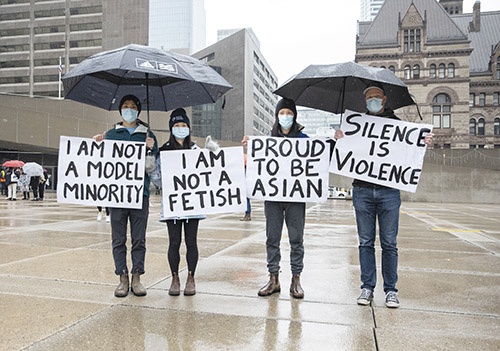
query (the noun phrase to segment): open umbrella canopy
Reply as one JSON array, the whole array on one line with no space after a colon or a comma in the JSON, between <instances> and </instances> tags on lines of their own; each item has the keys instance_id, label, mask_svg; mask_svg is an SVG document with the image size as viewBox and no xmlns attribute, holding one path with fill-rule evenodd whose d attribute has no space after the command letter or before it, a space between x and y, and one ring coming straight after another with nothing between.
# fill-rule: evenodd
<instances>
[{"instance_id":1,"label":"open umbrella canopy","mask_svg":"<svg viewBox=\"0 0 500 351\"><path fill-rule=\"evenodd\" d=\"M393 109L415 104L405 83L392 72L387 69L364 66L353 62L346 62L337 64L325 65L311 65L290 79L277 89L274 93L283 97L293 99L297 105L318 109L335 113L342 113L347 109L359 112L366 112L366 107L363 91L369 83L377 82L384 88L387 99L386 107Z\"/></svg>"},{"instance_id":2,"label":"open umbrella canopy","mask_svg":"<svg viewBox=\"0 0 500 351\"><path fill-rule=\"evenodd\" d=\"M26 162L22 168L24 173L30 176L40 176L43 174L44 170L42 166L35 162Z\"/></svg>"},{"instance_id":3,"label":"open umbrella canopy","mask_svg":"<svg viewBox=\"0 0 500 351\"><path fill-rule=\"evenodd\" d=\"M192 57L145 46L132 44L116 49L96 54L84 60L62 77L65 98L109 110L118 110L121 98L126 95L132 94L138 97L147 110L169 111L176 108L209 103L213 103L233 87L210 66Z\"/></svg>"},{"instance_id":4,"label":"open umbrella canopy","mask_svg":"<svg viewBox=\"0 0 500 351\"><path fill-rule=\"evenodd\" d=\"M10 161L5 161L2 165L3 167L14 168L18 168L23 167L25 163L23 161L19 160L8 160Z\"/></svg>"}]
</instances>

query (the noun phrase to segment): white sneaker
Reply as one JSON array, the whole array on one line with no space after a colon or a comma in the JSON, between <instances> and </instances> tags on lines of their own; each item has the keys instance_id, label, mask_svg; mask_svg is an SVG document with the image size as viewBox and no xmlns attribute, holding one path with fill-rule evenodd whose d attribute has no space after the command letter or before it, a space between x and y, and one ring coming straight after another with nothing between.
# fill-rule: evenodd
<instances>
[{"instance_id":1,"label":"white sneaker","mask_svg":"<svg viewBox=\"0 0 500 351\"><path fill-rule=\"evenodd\" d=\"M110 221L110 216L107 215L106 218L106 222L109 223Z\"/></svg>"},{"instance_id":2,"label":"white sneaker","mask_svg":"<svg viewBox=\"0 0 500 351\"><path fill-rule=\"evenodd\" d=\"M102 214L100 211L97 216L97 221L101 221L102 219Z\"/></svg>"}]
</instances>

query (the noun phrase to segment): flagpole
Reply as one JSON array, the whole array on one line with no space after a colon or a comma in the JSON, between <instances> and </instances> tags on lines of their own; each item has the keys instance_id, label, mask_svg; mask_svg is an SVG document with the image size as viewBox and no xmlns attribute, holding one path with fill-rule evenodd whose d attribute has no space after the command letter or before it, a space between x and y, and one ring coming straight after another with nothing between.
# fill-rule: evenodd
<instances>
[{"instance_id":1,"label":"flagpole","mask_svg":"<svg viewBox=\"0 0 500 351\"><path fill-rule=\"evenodd\" d=\"M62 67L62 59L63 58L59 57L59 65L58 69L59 73L58 90L58 96L60 100L61 98L61 87Z\"/></svg>"}]
</instances>

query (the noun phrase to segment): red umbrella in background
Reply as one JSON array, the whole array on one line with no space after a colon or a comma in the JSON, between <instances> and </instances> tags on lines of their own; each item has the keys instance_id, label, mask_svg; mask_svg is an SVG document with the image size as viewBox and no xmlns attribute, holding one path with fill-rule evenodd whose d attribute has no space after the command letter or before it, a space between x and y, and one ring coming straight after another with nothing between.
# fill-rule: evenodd
<instances>
[{"instance_id":1,"label":"red umbrella in background","mask_svg":"<svg viewBox=\"0 0 500 351\"><path fill-rule=\"evenodd\" d=\"M4 167L13 168L19 168L23 167L25 163L23 161L19 160L10 160L5 162L1 165Z\"/></svg>"}]
</instances>

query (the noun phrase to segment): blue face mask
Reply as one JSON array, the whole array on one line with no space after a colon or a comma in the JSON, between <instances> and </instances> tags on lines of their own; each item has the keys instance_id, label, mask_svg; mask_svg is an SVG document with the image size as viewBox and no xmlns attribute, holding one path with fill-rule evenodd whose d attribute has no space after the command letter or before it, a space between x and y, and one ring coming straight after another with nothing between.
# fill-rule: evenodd
<instances>
[{"instance_id":1,"label":"blue face mask","mask_svg":"<svg viewBox=\"0 0 500 351\"><path fill-rule=\"evenodd\" d=\"M286 130L290 129L293 124L293 120L294 116L292 115L278 115L279 123L282 129Z\"/></svg>"},{"instance_id":2,"label":"blue face mask","mask_svg":"<svg viewBox=\"0 0 500 351\"><path fill-rule=\"evenodd\" d=\"M189 137L190 132L188 127L173 127L172 129L172 133L176 139L181 140L185 139L188 135Z\"/></svg>"},{"instance_id":3,"label":"blue face mask","mask_svg":"<svg viewBox=\"0 0 500 351\"><path fill-rule=\"evenodd\" d=\"M123 109L122 112L122 118L128 123L132 123L137 119L138 115L138 111L133 109Z\"/></svg>"},{"instance_id":4,"label":"blue face mask","mask_svg":"<svg viewBox=\"0 0 500 351\"><path fill-rule=\"evenodd\" d=\"M366 101L366 105L369 112L374 113L376 113L380 111L383 107L382 103L382 99L378 98L371 98Z\"/></svg>"}]
</instances>

